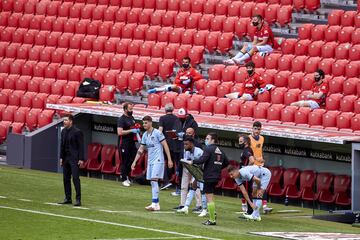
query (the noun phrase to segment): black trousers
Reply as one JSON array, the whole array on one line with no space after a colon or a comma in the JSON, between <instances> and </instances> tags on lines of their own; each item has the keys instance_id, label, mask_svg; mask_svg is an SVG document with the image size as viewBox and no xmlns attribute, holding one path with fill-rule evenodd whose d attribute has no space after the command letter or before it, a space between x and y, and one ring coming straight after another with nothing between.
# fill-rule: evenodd
<instances>
[{"instance_id":1,"label":"black trousers","mask_svg":"<svg viewBox=\"0 0 360 240\"><path fill-rule=\"evenodd\" d=\"M174 167L172 169L168 168L167 164L165 165L164 182L164 183L168 183L170 180L170 178L174 172L174 170L179 179L179 184L178 184L179 186L181 182L182 168L181 169L179 168L183 166L180 166L181 153L177 152L174 152L170 150L170 154L173 162L174 163ZM165 153L164 152L166 160L167 158L167 157ZM175 168L176 165L176 170Z\"/></svg>"},{"instance_id":2,"label":"black trousers","mask_svg":"<svg viewBox=\"0 0 360 240\"><path fill-rule=\"evenodd\" d=\"M253 188L253 182L252 180L247 182L248 186L247 191L251 202L253 200L252 196ZM251 215L253 212L253 210L247 201L247 214Z\"/></svg>"},{"instance_id":3,"label":"black trousers","mask_svg":"<svg viewBox=\"0 0 360 240\"><path fill-rule=\"evenodd\" d=\"M131 143L124 142L121 146L120 144L118 149L121 156L121 180L124 181L128 178L126 177L130 177L131 170L131 166L135 158L137 151L137 150L136 146L134 142L129 142Z\"/></svg>"},{"instance_id":4,"label":"black trousers","mask_svg":"<svg viewBox=\"0 0 360 240\"><path fill-rule=\"evenodd\" d=\"M81 188L79 174L79 169L78 162L74 160L68 159L65 158L63 164L63 180L65 195L66 200L71 200L72 191L71 188L71 175L73 178L73 183L75 188L76 194L76 199L77 201L81 201Z\"/></svg>"}]
</instances>

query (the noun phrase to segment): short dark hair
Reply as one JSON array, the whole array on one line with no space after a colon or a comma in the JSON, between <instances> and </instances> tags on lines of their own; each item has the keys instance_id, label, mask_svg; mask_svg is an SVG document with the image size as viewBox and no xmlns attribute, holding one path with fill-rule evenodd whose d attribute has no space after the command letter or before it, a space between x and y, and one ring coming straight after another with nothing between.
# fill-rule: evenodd
<instances>
[{"instance_id":1,"label":"short dark hair","mask_svg":"<svg viewBox=\"0 0 360 240\"><path fill-rule=\"evenodd\" d=\"M188 142L194 143L194 138L191 136L185 136L183 140L185 142L186 141L190 141Z\"/></svg>"},{"instance_id":2,"label":"short dark hair","mask_svg":"<svg viewBox=\"0 0 360 240\"><path fill-rule=\"evenodd\" d=\"M250 61L246 63L245 66L246 67L250 67L255 68L255 66L254 62Z\"/></svg>"},{"instance_id":3,"label":"short dark hair","mask_svg":"<svg viewBox=\"0 0 360 240\"><path fill-rule=\"evenodd\" d=\"M261 122L257 121L256 120L253 124L253 127L256 127L261 128L262 126Z\"/></svg>"},{"instance_id":4,"label":"short dark hair","mask_svg":"<svg viewBox=\"0 0 360 240\"><path fill-rule=\"evenodd\" d=\"M191 60L189 56L186 56L182 59L185 60L189 60L187 61L191 62Z\"/></svg>"},{"instance_id":5,"label":"short dark hair","mask_svg":"<svg viewBox=\"0 0 360 240\"><path fill-rule=\"evenodd\" d=\"M254 17L260 19L258 20L263 20L263 16L259 14L257 14L252 17Z\"/></svg>"},{"instance_id":6,"label":"short dark hair","mask_svg":"<svg viewBox=\"0 0 360 240\"><path fill-rule=\"evenodd\" d=\"M239 134L239 139L241 136L244 140L244 144L245 142L249 147L251 145L251 141L249 136L244 134Z\"/></svg>"},{"instance_id":7,"label":"short dark hair","mask_svg":"<svg viewBox=\"0 0 360 240\"><path fill-rule=\"evenodd\" d=\"M209 132L211 133L206 134L210 136L212 140L214 140L215 143L219 142L218 141L218 137L217 133L213 132Z\"/></svg>"},{"instance_id":8,"label":"short dark hair","mask_svg":"<svg viewBox=\"0 0 360 240\"><path fill-rule=\"evenodd\" d=\"M70 119L68 120L73 122L74 118L72 114L66 114L64 117Z\"/></svg>"},{"instance_id":9,"label":"short dark hair","mask_svg":"<svg viewBox=\"0 0 360 240\"><path fill-rule=\"evenodd\" d=\"M127 110L130 105L133 105L133 103L127 102L126 101L123 105L123 110Z\"/></svg>"},{"instance_id":10,"label":"short dark hair","mask_svg":"<svg viewBox=\"0 0 360 240\"><path fill-rule=\"evenodd\" d=\"M147 115L148 116L144 116L142 120L143 121L153 122L151 117Z\"/></svg>"},{"instance_id":11,"label":"short dark hair","mask_svg":"<svg viewBox=\"0 0 360 240\"><path fill-rule=\"evenodd\" d=\"M232 165L228 165L227 170L229 174L231 172L237 170L237 168L236 167Z\"/></svg>"},{"instance_id":12,"label":"short dark hair","mask_svg":"<svg viewBox=\"0 0 360 240\"><path fill-rule=\"evenodd\" d=\"M317 69L316 71L320 76L322 79L325 77L325 74L323 70L321 69Z\"/></svg>"}]
</instances>

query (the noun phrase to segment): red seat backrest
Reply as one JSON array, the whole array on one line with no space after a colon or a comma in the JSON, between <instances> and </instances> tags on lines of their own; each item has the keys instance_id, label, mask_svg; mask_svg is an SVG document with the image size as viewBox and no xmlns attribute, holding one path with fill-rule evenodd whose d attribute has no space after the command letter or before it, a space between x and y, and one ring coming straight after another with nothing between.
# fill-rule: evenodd
<instances>
[{"instance_id":1,"label":"red seat backrest","mask_svg":"<svg viewBox=\"0 0 360 240\"><path fill-rule=\"evenodd\" d=\"M294 168L289 168L284 171L284 187L288 186L289 185L296 185L296 183L299 177L300 173L298 169Z\"/></svg>"},{"instance_id":2,"label":"red seat backrest","mask_svg":"<svg viewBox=\"0 0 360 240\"><path fill-rule=\"evenodd\" d=\"M319 173L317 177L316 183L317 187L317 192L329 190L332 184L334 178L333 174L329 173Z\"/></svg>"},{"instance_id":3,"label":"red seat backrest","mask_svg":"<svg viewBox=\"0 0 360 240\"><path fill-rule=\"evenodd\" d=\"M351 181L350 176L346 175L336 175L334 179L334 193L347 192L349 189Z\"/></svg>"},{"instance_id":4,"label":"red seat backrest","mask_svg":"<svg viewBox=\"0 0 360 240\"><path fill-rule=\"evenodd\" d=\"M314 171L310 170L305 170L301 173L300 178L300 189L306 188L310 188L312 189L314 185L316 177L316 173Z\"/></svg>"}]
</instances>

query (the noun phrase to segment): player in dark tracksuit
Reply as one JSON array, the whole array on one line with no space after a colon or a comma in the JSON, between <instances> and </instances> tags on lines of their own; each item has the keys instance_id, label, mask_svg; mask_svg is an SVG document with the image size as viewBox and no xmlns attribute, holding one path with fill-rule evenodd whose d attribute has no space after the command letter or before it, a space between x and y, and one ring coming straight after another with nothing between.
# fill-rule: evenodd
<instances>
[{"instance_id":1,"label":"player in dark tracksuit","mask_svg":"<svg viewBox=\"0 0 360 240\"><path fill-rule=\"evenodd\" d=\"M204 171L203 175L204 185L204 191L206 195L207 201L207 206L209 214L210 219L202 224L207 225L216 225L215 215L215 211L214 192L216 186L221 177L221 170L226 167L227 167L228 163L228 159L224 153L219 148L216 144L218 139L217 134L215 133L210 133L206 135L205 143L206 147L205 148L202 156L197 160L193 160L192 163L199 165L204 164Z\"/></svg>"}]
</instances>

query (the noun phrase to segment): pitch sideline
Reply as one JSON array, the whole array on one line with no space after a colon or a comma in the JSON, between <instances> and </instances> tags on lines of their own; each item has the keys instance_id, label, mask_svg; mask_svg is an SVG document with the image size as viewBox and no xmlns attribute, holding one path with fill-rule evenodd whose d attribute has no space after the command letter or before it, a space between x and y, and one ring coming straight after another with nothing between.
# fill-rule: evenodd
<instances>
[{"instance_id":1,"label":"pitch sideline","mask_svg":"<svg viewBox=\"0 0 360 240\"><path fill-rule=\"evenodd\" d=\"M56 217L71 219L83 221L92 222L110 225L119 226L129 228L138 229L155 232L171 234L172 235L176 235L180 236L189 237L200 239L215 240L222 240L218 238L213 238L207 237L188 234L171 231L157 229L131 225L105 221L93 219L79 217L57 214L46 212L39 211L27 209L16 208L5 206L1 206L0 204L0 209L5 209L17 211L26 212L36 214L51 216Z\"/></svg>"}]
</instances>

